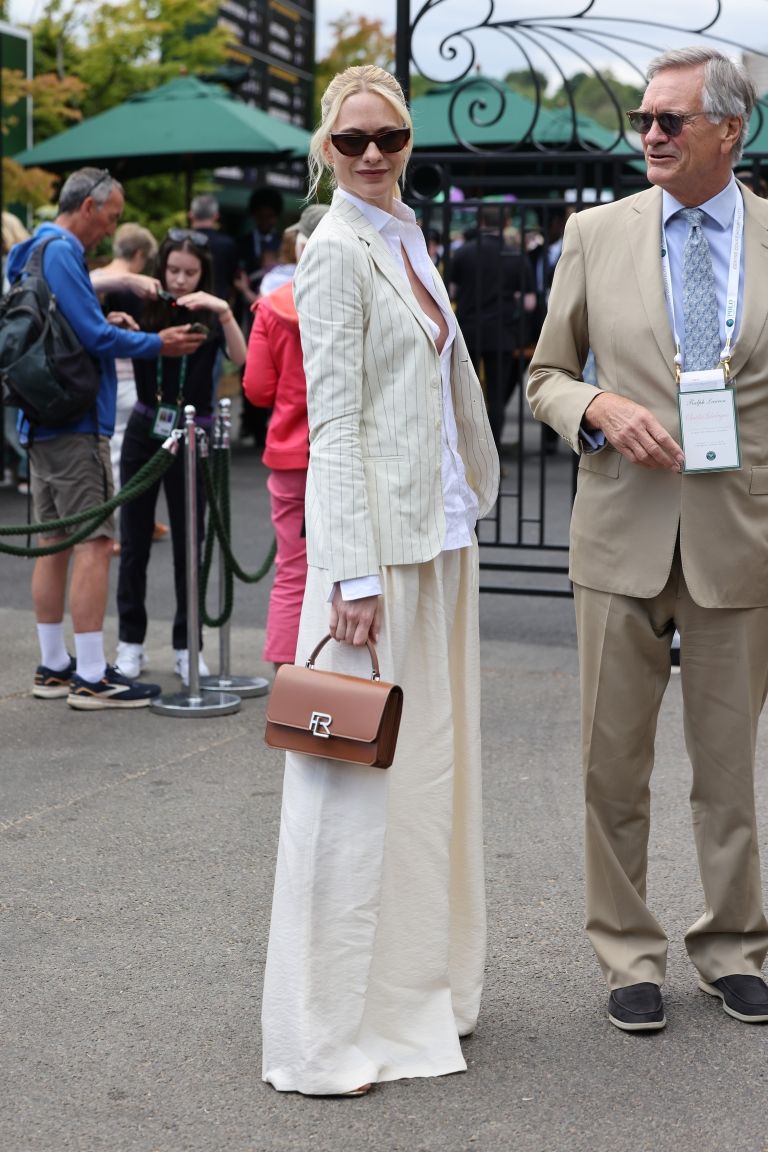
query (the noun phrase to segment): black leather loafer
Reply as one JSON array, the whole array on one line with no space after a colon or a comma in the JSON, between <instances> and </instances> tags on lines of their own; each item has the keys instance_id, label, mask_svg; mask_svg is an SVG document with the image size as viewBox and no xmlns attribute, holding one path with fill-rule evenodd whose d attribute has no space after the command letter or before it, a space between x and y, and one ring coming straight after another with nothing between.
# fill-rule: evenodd
<instances>
[{"instance_id":1,"label":"black leather loafer","mask_svg":"<svg viewBox=\"0 0 768 1152\"><path fill-rule=\"evenodd\" d=\"M643 982L615 989L610 993L608 1015L611 1023L625 1031L653 1031L663 1029L666 1023L662 994L658 985L648 982Z\"/></svg>"},{"instance_id":2,"label":"black leather loafer","mask_svg":"<svg viewBox=\"0 0 768 1152\"><path fill-rule=\"evenodd\" d=\"M709 983L700 978L699 987L706 993L721 999L724 1011L737 1020L748 1023L768 1023L768 984L760 977L753 975L736 974L723 977Z\"/></svg>"}]
</instances>

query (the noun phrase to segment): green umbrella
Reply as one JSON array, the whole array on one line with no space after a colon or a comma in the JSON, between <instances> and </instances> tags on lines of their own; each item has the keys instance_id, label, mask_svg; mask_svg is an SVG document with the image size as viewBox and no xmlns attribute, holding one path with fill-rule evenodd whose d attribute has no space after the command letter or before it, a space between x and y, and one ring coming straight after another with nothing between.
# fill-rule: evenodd
<instances>
[{"instance_id":1,"label":"green umbrella","mask_svg":"<svg viewBox=\"0 0 768 1152\"><path fill-rule=\"evenodd\" d=\"M183 76L153 90L134 95L121 104L14 156L22 166L39 166L59 173L87 165L106 166L120 179L156 173L182 171L190 178L194 169L231 165L248 165L306 157L311 136L307 131L233 98L224 87Z\"/></svg>"},{"instance_id":2,"label":"green umbrella","mask_svg":"<svg viewBox=\"0 0 768 1152\"><path fill-rule=\"evenodd\" d=\"M548 113L542 108L537 116L534 102L508 88L503 94L504 113L495 123L491 123L501 106L502 94L497 90L498 81L492 85L479 78L465 84L455 84L433 89L412 101L411 109L414 126L414 147L419 150L439 150L457 147L457 138L477 147L494 148L525 140L532 128L546 120Z\"/></svg>"},{"instance_id":3,"label":"green umbrella","mask_svg":"<svg viewBox=\"0 0 768 1152\"><path fill-rule=\"evenodd\" d=\"M434 89L412 101L415 149L425 151L457 148L457 138L477 148L498 149L518 146L527 150L537 145L549 148L566 148L572 143L573 121L570 109L551 109L536 105L534 101L500 83L478 76L470 81ZM594 148L632 155L633 151L623 139L617 141L617 131L612 132L586 116L577 115L575 150Z\"/></svg>"}]
</instances>

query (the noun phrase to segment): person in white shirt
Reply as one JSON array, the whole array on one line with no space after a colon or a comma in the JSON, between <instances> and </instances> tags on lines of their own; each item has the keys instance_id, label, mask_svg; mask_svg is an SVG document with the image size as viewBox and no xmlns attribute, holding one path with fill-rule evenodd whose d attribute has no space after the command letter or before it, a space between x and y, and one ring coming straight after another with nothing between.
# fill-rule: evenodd
<instances>
[{"instance_id":1,"label":"person in white shirt","mask_svg":"<svg viewBox=\"0 0 768 1152\"><path fill-rule=\"evenodd\" d=\"M310 148L311 196L323 172L332 171L336 189L331 207L307 245L293 281L307 377L310 448L306 517L308 574L296 660L301 664L328 630L337 641L323 667L366 675L368 639L376 643L383 679L401 684L405 702L395 762L387 772L288 753L263 1007L263 1077L277 1089L315 1095L362 1095L375 1082L464 1071L460 1037L473 1031L479 1010L485 951L480 749L477 519L488 512L498 494L498 461L480 387L446 293L414 215L400 200L399 186L411 148L411 119L398 82L385 70L365 64L336 75L322 98L322 120Z\"/></svg>"}]
</instances>

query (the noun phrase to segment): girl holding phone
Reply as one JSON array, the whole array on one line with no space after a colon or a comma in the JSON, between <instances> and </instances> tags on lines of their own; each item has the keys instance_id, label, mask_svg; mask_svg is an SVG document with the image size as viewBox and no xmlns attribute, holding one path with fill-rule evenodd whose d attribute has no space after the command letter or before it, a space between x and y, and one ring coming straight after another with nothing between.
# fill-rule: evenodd
<instances>
[{"instance_id":1,"label":"girl holding phone","mask_svg":"<svg viewBox=\"0 0 768 1152\"><path fill-rule=\"evenodd\" d=\"M182 426L184 406L194 404L197 424L208 429L213 421L214 369L220 349L238 366L245 362L246 348L244 338L227 302L211 293L212 266L207 237L202 231L172 227L159 249L157 275L163 288L156 299L147 301L136 320L144 331L158 331L170 325L187 324L200 335L197 351L186 357L134 361L137 399L126 428L120 463L120 478L123 485L149 460L174 428ZM146 577L152 543L156 504L161 482L166 496L173 551L176 606L171 635L176 673L188 684L187 603L185 560L185 519L183 448L162 478L142 495L123 506L121 513L121 546L118 588L119 639L116 664L123 674L135 679L147 666L144 644L147 630ZM199 532L203 536L204 498L202 484L198 484ZM209 673L201 654L200 674Z\"/></svg>"}]
</instances>

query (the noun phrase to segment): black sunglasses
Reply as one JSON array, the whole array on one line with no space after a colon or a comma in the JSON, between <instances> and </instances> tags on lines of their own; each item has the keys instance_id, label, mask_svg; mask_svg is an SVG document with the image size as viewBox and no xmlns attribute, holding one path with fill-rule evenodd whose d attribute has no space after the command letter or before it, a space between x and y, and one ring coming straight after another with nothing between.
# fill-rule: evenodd
<instances>
[{"instance_id":1,"label":"black sunglasses","mask_svg":"<svg viewBox=\"0 0 768 1152\"><path fill-rule=\"evenodd\" d=\"M110 177L110 171L104 168L90 186L83 197L84 200L92 195L94 190L102 183Z\"/></svg>"},{"instance_id":2,"label":"black sunglasses","mask_svg":"<svg viewBox=\"0 0 768 1152\"><path fill-rule=\"evenodd\" d=\"M702 115L704 113L688 114L683 114L668 112L654 113L639 111L627 111L626 115L633 130L641 134L645 134L649 132L655 119L664 135L674 138L680 135L685 125Z\"/></svg>"},{"instance_id":3,"label":"black sunglasses","mask_svg":"<svg viewBox=\"0 0 768 1152\"><path fill-rule=\"evenodd\" d=\"M167 238L174 242L182 242L186 240L190 241L199 247L206 247L209 242L208 236L204 233L198 230L173 227L168 230L167 234Z\"/></svg>"},{"instance_id":4,"label":"black sunglasses","mask_svg":"<svg viewBox=\"0 0 768 1152\"><path fill-rule=\"evenodd\" d=\"M347 133L331 133L330 138L333 145L342 155L349 157L358 157L363 155L370 144L374 143L379 151L383 154L392 154L402 151L410 140L410 128L400 128L372 134L367 134L351 132Z\"/></svg>"}]
</instances>

